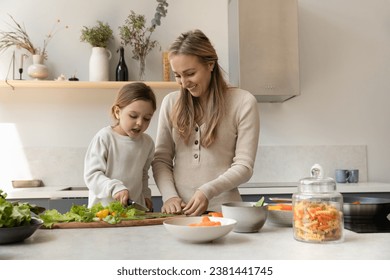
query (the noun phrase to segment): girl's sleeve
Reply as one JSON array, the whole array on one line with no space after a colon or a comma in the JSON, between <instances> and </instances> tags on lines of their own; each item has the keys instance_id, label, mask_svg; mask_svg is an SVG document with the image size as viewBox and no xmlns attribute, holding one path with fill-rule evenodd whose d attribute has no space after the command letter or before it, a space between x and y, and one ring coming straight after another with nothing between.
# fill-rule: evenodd
<instances>
[{"instance_id":1,"label":"girl's sleeve","mask_svg":"<svg viewBox=\"0 0 390 280\"><path fill-rule=\"evenodd\" d=\"M126 188L121 181L116 179L112 179L106 176L107 164L106 157L107 159L107 146L101 138L96 135L92 140L87 150L84 162L84 180L87 186L99 199L110 198L116 193Z\"/></svg>"}]
</instances>

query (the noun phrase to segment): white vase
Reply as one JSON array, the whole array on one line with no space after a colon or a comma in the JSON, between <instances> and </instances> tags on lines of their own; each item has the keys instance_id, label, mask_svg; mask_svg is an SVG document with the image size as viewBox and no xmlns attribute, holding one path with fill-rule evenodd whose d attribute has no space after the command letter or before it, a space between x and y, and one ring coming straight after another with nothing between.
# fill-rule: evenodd
<instances>
[{"instance_id":1,"label":"white vase","mask_svg":"<svg viewBox=\"0 0 390 280\"><path fill-rule=\"evenodd\" d=\"M44 64L44 56L42 55L33 55L33 64L31 64L28 68L28 75L32 78L37 80L41 80L46 79L49 75L48 67L45 65Z\"/></svg>"},{"instance_id":2,"label":"white vase","mask_svg":"<svg viewBox=\"0 0 390 280\"><path fill-rule=\"evenodd\" d=\"M100 47L93 47L89 62L89 81L109 81L109 60L110 60L112 56L111 52L107 49Z\"/></svg>"}]
</instances>

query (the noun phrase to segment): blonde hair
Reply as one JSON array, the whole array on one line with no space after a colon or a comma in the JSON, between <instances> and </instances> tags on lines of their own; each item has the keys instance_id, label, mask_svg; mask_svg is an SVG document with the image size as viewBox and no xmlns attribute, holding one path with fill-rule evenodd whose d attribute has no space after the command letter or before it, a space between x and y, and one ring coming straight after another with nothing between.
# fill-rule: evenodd
<instances>
[{"instance_id":1,"label":"blonde hair","mask_svg":"<svg viewBox=\"0 0 390 280\"><path fill-rule=\"evenodd\" d=\"M209 64L212 62L215 64L211 76L209 87L210 94L208 95L207 106L203 112L198 98L192 96L187 89L181 87L181 93L173 108L171 115L171 119L174 126L178 131L181 138L188 144L192 130L195 126L196 120L204 117L206 126L205 133L201 135L200 141L202 146L209 147L215 140L217 136L217 127L224 115L225 111L225 100L224 96L227 89L227 84L222 74L222 70L218 63L218 56L208 37L201 31L196 29L182 34L173 42L169 49L169 57L180 54L196 56L202 64Z\"/></svg>"},{"instance_id":2,"label":"blonde hair","mask_svg":"<svg viewBox=\"0 0 390 280\"><path fill-rule=\"evenodd\" d=\"M127 106L133 102L138 100L142 100L150 102L154 111L155 111L157 107L155 95L152 89L144 83L140 82L136 82L134 83L130 83L125 85L119 90L111 108L111 115L115 122L116 126L119 122L115 115L116 108L122 109Z\"/></svg>"}]
</instances>

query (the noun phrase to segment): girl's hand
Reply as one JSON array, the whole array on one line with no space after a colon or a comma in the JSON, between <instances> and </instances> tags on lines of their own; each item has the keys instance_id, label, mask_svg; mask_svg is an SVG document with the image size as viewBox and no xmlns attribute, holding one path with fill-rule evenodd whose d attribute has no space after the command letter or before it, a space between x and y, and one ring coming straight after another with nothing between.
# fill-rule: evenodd
<instances>
[{"instance_id":1,"label":"girl's hand","mask_svg":"<svg viewBox=\"0 0 390 280\"><path fill-rule=\"evenodd\" d=\"M163 204L161 211L163 213L174 214L178 214L182 212L182 208L185 207L185 203L183 202L181 198L177 197L173 197L169 199Z\"/></svg>"},{"instance_id":2,"label":"girl's hand","mask_svg":"<svg viewBox=\"0 0 390 280\"><path fill-rule=\"evenodd\" d=\"M127 206L127 203L129 198L129 194L128 190L123 190L121 191L120 191L114 194L113 198L117 201L122 202L120 203L124 206Z\"/></svg>"},{"instance_id":3,"label":"girl's hand","mask_svg":"<svg viewBox=\"0 0 390 280\"><path fill-rule=\"evenodd\" d=\"M150 212L153 212L153 203L151 199L147 198L145 198L145 203L147 208L148 208Z\"/></svg>"},{"instance_id":4,"label":"girl's hand","mask_svg":"<svg viewBox=\"0 0 390 280\"><path fill-rule=\"evenodd\" d=\"M197 190L185 207L183 210L185 215L194 216L198 216L202 214L207 210L209 202L205 195L201 192L202 191Z\"/></svg>"}]
</instances>

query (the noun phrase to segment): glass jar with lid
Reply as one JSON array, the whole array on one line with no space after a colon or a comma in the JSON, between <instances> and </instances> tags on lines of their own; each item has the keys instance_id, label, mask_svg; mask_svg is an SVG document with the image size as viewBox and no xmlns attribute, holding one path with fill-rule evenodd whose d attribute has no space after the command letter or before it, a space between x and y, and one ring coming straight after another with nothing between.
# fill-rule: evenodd
<instances>
[{"instance_id":1,"label":"glass jar with lid","mask_svg":"<svg viewBox=\"0 0 390 280\"><path fill-rule=\"evenodd\" d=\"M304 178L299 181L298 192L293 194L293 226L294 238L299 241L315 243L323 243L340 242L344 239L343 199L342 195L336 191L336 182L331 178L327 177L323 177L323 170L321 166L317 164L311 168L311 177Z\"/></svg>"}]
</instances>

